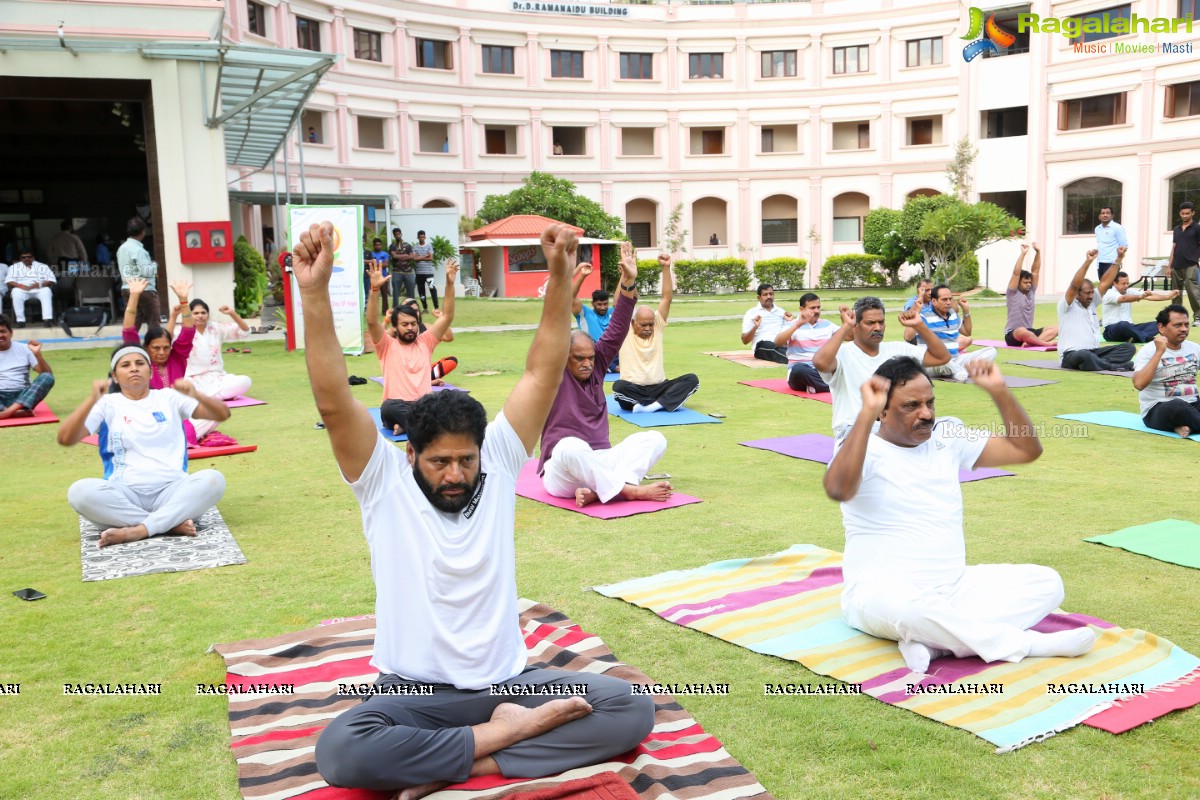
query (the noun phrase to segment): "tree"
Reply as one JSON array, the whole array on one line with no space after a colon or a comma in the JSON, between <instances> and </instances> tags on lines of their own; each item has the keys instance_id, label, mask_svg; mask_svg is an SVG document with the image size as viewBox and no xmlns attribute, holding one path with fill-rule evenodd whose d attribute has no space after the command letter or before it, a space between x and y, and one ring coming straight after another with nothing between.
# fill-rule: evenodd
<instances>
[{"instance_id":1,"label":"tree","mask_svg":"<svg viewBox=\"0 0 1200 800\"><path fill-rule=\"evenodd\" d=\"M674 257L678 254L685 254L687 250L685 242L689 231L681 228L683 204L679 203L672 211L669 216L661 238L661 249Z\"/></svg>"},{"instance_id":2,"label":"tree","mask_svg":"<svg viewBox=\"0 0 1200 800\"><path fill-rule=\"evenodd\" d=\"M927 263L935 259L939 267L939 277L954 290L973 288L978 282L978 262L974 252L985 244L1018 235L1022 232L1022 222L997 206L986 202L971 204L956 201L952 204L935 210L925 216L918 234Z\"/></svg>"},{"instance_id":3,"label":"tree","mask_svg":"<svg viewBox=\"0 0 1200 800\"><path fill-rule=\"evenodd\" d=\"M888 273L890 285L899 284L899 271L903 264L909 261L910 251L903 246L903 240L900 232L902 211L883 207L870 210L864 220L863 245L865 252L878 255L880 259L880 266Z\"/></svg>"},{"instance_id":4,"label":"tree","mask_svg":"<svg viewBox=\"0 0 1200 800\"><path fill-rule=\"evenodd\" d=\"M964 136L957 142L953 161L948 164L945 171L952 191L955 197L964 203L968 201L973 181L971 169L978 153L977 149L973 148L968 137Z\"/></svg>"}]
</instances>

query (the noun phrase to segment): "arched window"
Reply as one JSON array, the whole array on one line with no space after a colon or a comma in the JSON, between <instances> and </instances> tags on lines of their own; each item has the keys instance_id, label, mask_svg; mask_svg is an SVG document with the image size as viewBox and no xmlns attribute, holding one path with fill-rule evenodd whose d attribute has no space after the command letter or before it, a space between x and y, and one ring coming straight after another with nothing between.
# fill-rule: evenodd
<instances>
[{"instance_id":1,"label":"arched window","mask_svg":"<svg viewBox=\"0 0 1200 800\"><path fill-rule=\"evenodd\" d=\"M1087 177L1066 185L1063 190L1063 231L1064 235L1093 233L1097 224L1100 208L1107 206L1112 208L1114 220L1121 222L1122 204L1122 183L1112 179L1100 177Z\"/></svg>"},{"instance_id":2,"label":"arched window","mask_svg":"<svg viewBox=\"0 0 1200 800\"><path fill-rule=\"evenodd\" d=\"M857 192L846 192L836 196L833 200L833 241L838 242L858 242L863 240L863 220L869 209L869 198L864 194Z\"/></svg>"},{"instance_id":3,"label":"arched window","mask_svg":"<svg viewBox=\"0 0 1200 800\"><path fill-rule=\"evenodd\" d=\"M774 195L763 199L761 207L762 217L761 244L798 244L798 203L796 198L786 195Z\"/></svg>"},{"instance_id":4,"label":"arched window","mask_svg":"<svg viewBox=\"0 0 1200 800\"><path fill-rule=\"evenodd\" d=\"M1178 210L1181 203L1188 200L1200 204L1200 168L1195 168L1180 173L1170 179L1167 212L1167 229L1169 230L1179 223Z\"/></svg>"},{"instance_id":5,"label":"arched window","mask_svg":"<svg viewBox=\"0 0 1200 800\"><path fill-rule=\"evenodd\" d=\"M625 213L626 234L635 248L651 248L656 246L657 236L657 203L648 199L640 198L626 202Z\"/></svg>"}]
</instances>

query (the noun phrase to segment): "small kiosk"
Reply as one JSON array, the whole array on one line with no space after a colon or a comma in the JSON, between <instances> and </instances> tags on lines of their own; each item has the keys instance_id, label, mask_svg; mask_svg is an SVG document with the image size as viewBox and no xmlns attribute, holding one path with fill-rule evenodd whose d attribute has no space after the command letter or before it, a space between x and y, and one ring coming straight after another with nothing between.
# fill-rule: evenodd
<instances>
[{"instance_id":1,"label":"small kiosk","mask_svg":"<svg viewBox=\"0 0 1200 800\"><path fill-rule=\"evenodd\" d=\"M493 222L468 234L469 241L463 244L463 248L478 248L481 254L475 277L480 282L484 296L509 297L541 297L549 275L540 242L541 233L549 224L563 224L542 216L534 215L516 215ZM596 268L583 284L580 297L588 299L593 291L601 288L599 261L601 244L619 244L614 241L584 237L584 230L575 226L568 226L575 231L580 243L578 260L591 262Z\"/></svg>"}]
</instances>

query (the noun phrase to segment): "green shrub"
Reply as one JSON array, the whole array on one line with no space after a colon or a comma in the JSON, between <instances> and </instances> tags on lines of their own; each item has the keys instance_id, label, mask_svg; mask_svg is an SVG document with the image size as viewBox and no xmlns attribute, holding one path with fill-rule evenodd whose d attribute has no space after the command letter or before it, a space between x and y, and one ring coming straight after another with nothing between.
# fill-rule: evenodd
<instances>
[{"instance_id":1,"label":"green shrub","mask_svg":"<svg viewBox=\"0 0 1200 800\"><path fill-rule=\"evenodd\" d=\"M239 236L234 247L234 303L236 312L243 318L256 317L261 307L261 302L268 285L266 262L262 255L250 244L244 236Z\"/></svg>"},{"instance_id":2,"label":"green shrub","mask_svg":"<svg viewBox=\"0 0 1200 800\"><path fill-rule=\"evenodd\" d=\"M677 291L686 294L711 293L723 288L738 291L746 291L750 284L750 274L744 259L726 258L700 261L679 260L674 263Z\"/></svg>"},{"instance_id":3,"label":"green shrub","mask_svg":"<svg viewBox=\"0 0 1200 800\"><path fill-rule=\"evenodd\" d=\"M759 284L768 283L780 290L805 288L804 279L808 260L796 258L781 257L756 261L754 268L755 278Z\"/></svg>"},{"instance_id":4,"label":"green shrub","mask_svg":"<svg viewBox=\"0 0 1200 800\"><path fill-rule=\"evenodd\" d=\"M268 288L276 304L282 306L285 302L281 268L278 259L278 250L271 259L264 256L266 265L268 280Z\"/></svg>"},{"instance_id":5,"label":"green shrub","mask_svg":"<svg viewBox=\"0 0 1200 800\"><path fill-rule=\"evenodd\" d=\"M658 289L661 278L661 269L657 259L642 259L637 262L638 269L637 286L639 293L655 293Z\"/></svg>"},{"instance_id":6,"label":"green shrub","mask_svg":"<svg viewBox=\"0 0 1200 800\"><path fill-rule=\"evenodd\" d=\"M879 256L870 254L846 254L827 257L821 271L819 283L822 288L832 289L837 288L856 288L879 287L887 284L888 276L881 269Z\"/></svg>"}]
</instances>

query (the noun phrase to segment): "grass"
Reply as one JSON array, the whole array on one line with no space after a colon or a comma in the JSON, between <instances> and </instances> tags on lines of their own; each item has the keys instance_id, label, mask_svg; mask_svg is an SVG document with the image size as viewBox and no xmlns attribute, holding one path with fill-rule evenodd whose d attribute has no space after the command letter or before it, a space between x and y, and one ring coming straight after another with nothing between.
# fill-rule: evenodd
<instances>
[{"instance_id":1,"label":"grass","mask_svg":"<svg viewBox=\"0 0 1200 800\"><path fill-rule=\"evenodd\" d=\"M374 589L357 505L336 471L325 433L312 429L316 418L301 355L285 353L278 342L255 341L252 355L227 356L230 370L250 373L265 407L238 409L222 429L259 451L195 465L220 469L229 480L221 510L249 560L244 566L90 583L80 582L78 525L64 498L71 481L100 474L94 447L58 448L53 425L0 431L6 469L0 563L6 592L32 585L49 598L25 604L9 596L0 631L0 683L20 682L21 695L0 697L6 731L0 751L0 797L193 798L230 800L239 796L223 697L196 695L196 684L223 680L223 659L205 650L213 643L269 636L373 609ZM862 697L763 697L763 683L822 680L797 664L760 655L663 621L647 612L589 591L590 586L731 558L771 553L801 541L841 550L843 537L839 508L820 491L821 466L735 445L739 441L791 432L828 432L829 407L742 386L737 381L783 375L781 370L750 370L700 353L739 347L736 321L677 324L668 331L668 373L696 372L703 382L690 407L729 415L724 424L670 428L663 468L677 487L706 503L606 523L522 500L517 505L518 586L521 594L561 609L658 682L730 682L731 696L686 698L687 708L778 798L1180 798L1200 796L1200 710L1179 712L1116 738L1084 726L1003 757L972 735ZM1137 408L1133 389L1118 378L1011 368L1012 374L1059 379L1058 385L1016 390L1036 422L1064 425L1045 439L1045 455L1013 478L972 483L963 488L971 562L1022 561L1051 565L1065 577L1067 609L1150 630L1193 652L1200 650L1196 571L1081 541L1088 536L1171 516L1186 518L1198 450L1189 442L1055 420L1055 413ZM522 366L530 332L464 333L444 351L459 356L462 371L495 370L499 375L456 379L496 413ZM49 404L64 417L105 370L105 350L48 351L58 382ZM937 384L939 412L983 424L997 417L986 396L974 387ZM161 682L161 697L64 697L62 684L80 682ZM980 335L998 337L1004 309L981 308L973 315ZM473 301L461 307L461 326L481 325L474 312L497 305ZM347 359L351 374L378 374L373 356ZM377 384L352 389L369 406L381 398ZM614 439L636 430L613 419ZM674 316L693 316L692 304L679 301ZM535 318L536 303L510 304ZM1040 355L1001 351L1000 359ZM748 295L727 301L744 311ZM1156 309L1135 308L1138 321Z\"/></svg>"}]
</instances>

